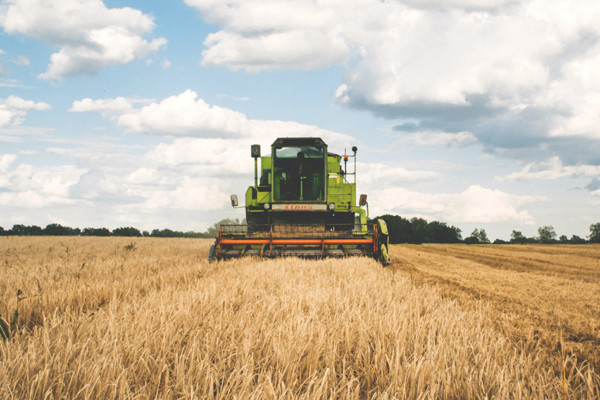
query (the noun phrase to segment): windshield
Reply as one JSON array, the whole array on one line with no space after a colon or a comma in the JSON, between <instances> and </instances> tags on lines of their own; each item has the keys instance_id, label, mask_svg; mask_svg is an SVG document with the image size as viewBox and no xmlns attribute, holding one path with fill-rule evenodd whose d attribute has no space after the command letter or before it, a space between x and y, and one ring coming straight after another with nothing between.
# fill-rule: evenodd
<instances>
[{"instance_id":1,"label":"windshield","mask_svg":"<svg viewBox=\"0 0 600 400\"><path fill-rule=\"evenodd\" d=\"M274 160L274 200L281 200L304 201L322 201L324 198L324 191L325 153L324 148L320 148L309 146L295 146L275 149Z\"/></svg>"}]
</instances>

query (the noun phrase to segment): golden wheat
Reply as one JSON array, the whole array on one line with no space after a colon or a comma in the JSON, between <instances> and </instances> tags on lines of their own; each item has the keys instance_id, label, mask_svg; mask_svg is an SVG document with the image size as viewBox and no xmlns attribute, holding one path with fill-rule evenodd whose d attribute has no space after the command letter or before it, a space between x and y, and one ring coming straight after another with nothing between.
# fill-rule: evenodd
<instances>
[{"instance_id":1,"label":"golden wheat","mask_svg":"<svg viewBox=\"0 0 600 400\"><path fill-rule=\"evenodd\" d=\"M518 346L512 337L501 330L491 316L497 311L485 302L464 304L445 295L444 288L416 281L398 266L386 270L373 261L364 258L316 261L243 259L209 264L204 261L211 241L183 239L125 238L0 238L2 269L0 277L0 315L7 318L17 306L16 290L22 290L18 319L11 339L0 344L0 398L221 398L296 398L545 398L598 396L598 378L593 371L582 369L577 360L565 355L564 379L550 365L545 348ZM587 385L577 374L589 380Z\"/></svg>"},{"instance_id":2,"label":"golden wheat","mask_svg":"<svg viewBox=\"0 0 600 400\"><path fill-rule=\"evenodd\" d=\"M600 257L600 245L502 245L498 246L432 245L398 245L393 248L393 267L398 273L409 276L418 284L434 285L446 296L456 299L465 307L473 307L482 302L488 306L489 317L499 329L519 346L529 349L545 350L548 363L558 374L563 372L566 357L571 361L570 367L577 371L572 378L584 386L598 398L600 381L597 374L600 369Z\"/></svg>"}]
</instances>

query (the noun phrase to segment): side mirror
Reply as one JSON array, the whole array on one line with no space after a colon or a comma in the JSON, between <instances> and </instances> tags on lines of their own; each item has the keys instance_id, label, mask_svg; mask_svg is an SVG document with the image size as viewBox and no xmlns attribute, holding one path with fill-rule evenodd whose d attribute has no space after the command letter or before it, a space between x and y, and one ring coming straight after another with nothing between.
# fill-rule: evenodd
<instances>
[{"instance_id":1,"label":"side mirror","mask_svg":"<svg viewBox=\"0 0 600 400\"><path fill-rule=\"evenodd\" d=\"M251 157L256 158L254 159L261 157L261 150L260 145L256 144L252 145L251 146Z\"/></svg>"},{"instance_id":2,"label":"side mirror","mask_svg":"<svg viewBox=\"0 0 600 400\"><path fill-rule=\"evenodd\" d=\"M361 194L360 197L359 202L359 206L363 206L367 204L367 195L365 194Z\"/></svg>"},{"instance_id":3,"label":"side mirror","mask_svg":"<svg viewBox=\"0 0 600 400\"><path fill-rule=\"evenodd\" d=\"M232 207L237 207L238 205L238 199L236 194L235 194L230 195L230 196Z\"/></svg>"}]
</instances>

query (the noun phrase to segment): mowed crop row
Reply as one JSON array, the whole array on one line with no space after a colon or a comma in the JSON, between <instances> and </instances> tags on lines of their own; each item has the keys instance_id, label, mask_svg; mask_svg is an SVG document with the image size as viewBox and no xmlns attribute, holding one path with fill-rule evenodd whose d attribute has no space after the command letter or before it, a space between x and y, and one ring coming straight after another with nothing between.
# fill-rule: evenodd
<instances>
[{"instance_id":1,"label":"mowed crop row","mask_svg":"<svg viewBox=\"0 0 600 400\"><path fill-rule=\"evenodd\" d=\"M545 349L549 360L556 370L562 370L565 358L569 358L585 371L600 371L600 245L479 245L475 246L455 245L394 245L392 253L392 268L399 273L410 278L417 284L434 285L446 297L456 299L465 307L475 308L482 303L488 306L489 317L502 332L513 340L516 345L527 348Z\"/></svg>"},{"instance_id":2,"label":"mowed crop row","mask_svg":"<svg viewBox=\"0 0 600 400\"><path fill-rule=\"evenodd\" d=\"M7 320L17 305L16 290L22 290L18 317L10 339L0 343L0 398L311 398L554 398L563 397L592 398L598 396L598 375L567 353L561 354L566 368L558 374L548 349L526 338L517 339L497 321L503 317L494 303L455 295L435 275L443 269L435 263L429 273L417 259L430 257L429 264L445 256L416 247L392 247L393 267L384 269L372 260L361 258L316 261L243 259L209 264L205 261L210 241L188 239L120 238L7 238L1 238L0 315ZM468 258L452 257L453 262L468 262Z\"/></svg>"}]
</instances>

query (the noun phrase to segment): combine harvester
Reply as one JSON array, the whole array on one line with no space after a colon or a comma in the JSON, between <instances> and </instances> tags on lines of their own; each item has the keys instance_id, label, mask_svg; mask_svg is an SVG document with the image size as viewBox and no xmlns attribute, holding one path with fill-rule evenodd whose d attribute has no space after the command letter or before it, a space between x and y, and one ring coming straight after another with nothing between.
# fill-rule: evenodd
<instances>
[{"instance_id":1,"label":"combine harvester","mask_svg":"<svg viewBox=\"0 0 600 400\"><path fill-rule=\"evenodd\" d=\"M352 147L353 155L340 155L329 153L326 143L318 138L279 138L272 144L270 156L261 156L260 145L251 145L251 154L255 162L254 185L247 188L245 199L246 219L247 225L221 225L216 239L209 251L209 261L251 256L270 258L291 256L307 258L366 256L374 258L384 265L389 264L388 249L388 232L385 222L379 219L373 223L367 223L368 213L367 195L361 193L358 207L356 203L356 147ZM238 207L237 195L231 195L232 207ZM353 171L349 172L347 166L349 158L353 158ZM260 179L258 168L258 158L260 158Z\"/></svg>"}]
</instances>

